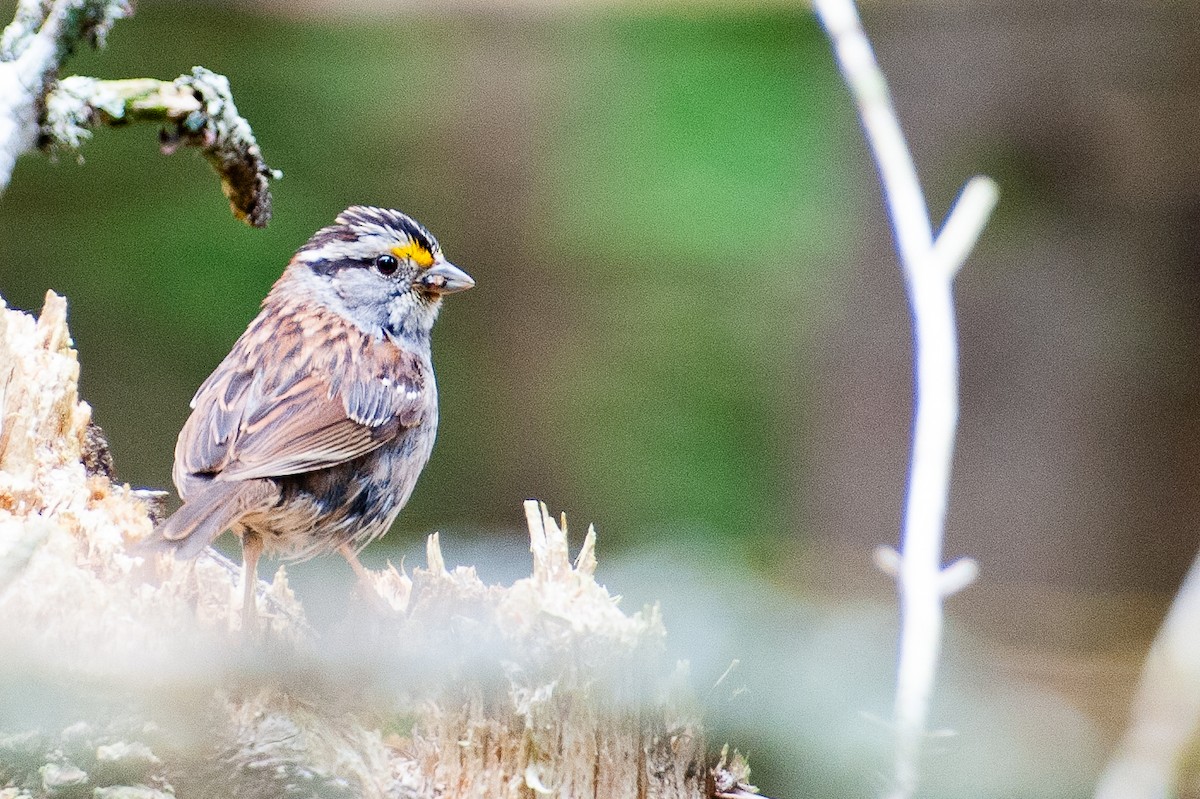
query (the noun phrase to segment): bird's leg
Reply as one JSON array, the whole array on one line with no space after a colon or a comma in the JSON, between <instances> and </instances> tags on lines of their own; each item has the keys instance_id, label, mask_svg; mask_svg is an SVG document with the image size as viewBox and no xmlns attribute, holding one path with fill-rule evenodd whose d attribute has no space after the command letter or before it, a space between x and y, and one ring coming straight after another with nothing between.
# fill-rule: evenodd
<instances>
[{"instance_id":1,"label":"bird's leg","mask_svg":"<svg viewBox=\"0 0 1200 799\"><path fill-rule=\"evenodd\" d=\"M339 553L346 559L354 572L360 584L366 588L370 588L371 584L368 570L362 565L354 549L348 544L342 544L338 549Z\"/></svg>"},{"instance_id":2,"label":"bird's leg","mask_svg":"<svg viewBox=\"0 0 1200 799\"><path fill-rule=\"evenodd\" d=\"M242 627L243 633L257 631L258 619L256 604L257 570L257 564L264 547L262 538L255 532L248 530L244 530L241 537L243 560L243 577L244 583L243 590Z\"/></svg>"},{"instance_id":3,"label":"bird's leg","mask_svg":"<svg viewBox=\"0 0 1200 799\"><path fill-rule=\"evenodd\" d=\"M367 609L379 615L387 615L392 612L392 608L381 596L372 577L372 573L362 565L354 549L348 544L344 544L338 547L338 551L347 561L356 575L356 584L353 594L357 595L365 604Z\"/></svg>"}]
</instances>

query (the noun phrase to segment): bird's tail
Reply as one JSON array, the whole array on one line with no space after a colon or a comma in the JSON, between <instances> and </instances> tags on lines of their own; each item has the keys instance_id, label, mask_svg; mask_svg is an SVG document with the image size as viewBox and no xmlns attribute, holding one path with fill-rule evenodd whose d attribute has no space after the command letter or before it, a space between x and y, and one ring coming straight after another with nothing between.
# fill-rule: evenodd
<instances>
[{"instance_id":1,"label":"bird's tail","mask_svg":"<svg viewBox=\"0 0 1200 799\"><path fill-rule=\"evenodd\" d=\"M254 506L262 506L273 487L267 480L248 480L250 481L211 482L193 495L170 517L156 528L150 539L146 542L149 549L174 552L178 559L190 559L196 557L222 533L230 528Z\"/></svg>"}]
</instances>

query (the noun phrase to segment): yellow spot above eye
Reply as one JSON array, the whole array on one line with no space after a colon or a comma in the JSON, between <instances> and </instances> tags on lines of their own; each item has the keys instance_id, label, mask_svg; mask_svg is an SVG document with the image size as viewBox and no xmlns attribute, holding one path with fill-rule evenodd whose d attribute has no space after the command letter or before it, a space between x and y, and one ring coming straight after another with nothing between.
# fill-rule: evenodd
<instances>
[{"instance_id":1,"label":"yellow spot above eye","mask_svg":"<svg viewBox=\"0 0 1200 799\"><path fill-rule=\"evenodd\" d=\"M397 257L403 259L410 259L418 266L422 268L428 268L432 266L434 262L434 258L431 252L413 240L408 243L391 248L391 253Z\"/></svg>"}]
</instances>

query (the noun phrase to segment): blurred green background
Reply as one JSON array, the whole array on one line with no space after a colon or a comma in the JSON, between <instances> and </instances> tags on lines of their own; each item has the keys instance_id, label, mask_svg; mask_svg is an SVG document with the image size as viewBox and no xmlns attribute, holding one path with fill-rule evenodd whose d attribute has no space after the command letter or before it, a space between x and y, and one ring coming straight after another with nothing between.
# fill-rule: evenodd
<instances>
[{"instance_id":1,"label":"blurred green background","mask_svg":"<svg viewBox=\"0 0 1200 799\"><path fill-rule=\"evenodd\" d=\"M232 224L205 164L193 154L156 156L153 129L100 132L81 158L24 159L3 204L3 263L5 296L15 307L37 307L47 287L68 295L84 370L84 391L109 435L123 478L137 485L168 485L173 441L195 388L229 348L296 247L349 203L399 207L430 226L451 258L475 276L480 289L448 303L434 344L444 405L439 447L400 527L401 536L457 527L497 528L519 523L519 499L535 495L582 518L602 520L610 540L672 525L683 535L779 538L787 508L776 477L787 472L790 446L778 433L803 425L795 339L811 318L805 288L846 233L835 221L849 194L836 191L840 145L829 117L851 126L817 29L804 14L594 15L506 20L485 15L299 21L216 6L148 4L115 29L108 50L76 58L73 69L103 77L176 75L199 63L228 76L271 164L286 174L275 188L275 220L264 233Z\"/></svg>"},{"instance_id":2,"label":"blurred green background","mask_svg":"<svg viewBox=\"0 0 1200 799\"><path fill-rule=\"evenodd\" d=\"M448 555L498 581L526 572L520 501L533 496L600 532L601 577L630 607L661 600L675 655L689 659L717 741L748 747L758 785L772 797L876 793L886 773L889 711L895 625L890 583L870 571L869 548L897 537L911 394L906 306L869 159L822 34L805 7L774 4L377 5L356 7L317 3L144 3L112 31L106 51L76 55L69 71L103 77L173 77L198 64L227 75L269 163L286 174L274 187L275 220L262 232L233 222L208 166L192 152L159 156L153 128L100 131L80 155L25 156L0 204L0 293L11 306L36 310L48 288L68 296L84 394L110 439L120 478L138 486L169 487L173 444L194 390L230 348L295 248L350 203L396 206L424 222L478 287L448 300L433 340L443 407L437 448L408 508L367 559L415 557L426 534L439 529ZM927 796L1084 796L1119 728L1143 648L1195 548L1197 406L1199 154L1191 130L1200 107L1192 54L1200 11L1133 3L1097 17L1085 2L1050 5L870 3L865 12L939 219L972 171L997 177L1004 203L959 282L963 362L962 430L948 531L948 556L978 556L985 577L954 604L936 722L959 732L929 754ZM350 578L336 563L296 567L318 623L336 624L339 595L313 586ZM725 684L708 690L735 658L742 664Z\"/></svg>"}]
</instances>

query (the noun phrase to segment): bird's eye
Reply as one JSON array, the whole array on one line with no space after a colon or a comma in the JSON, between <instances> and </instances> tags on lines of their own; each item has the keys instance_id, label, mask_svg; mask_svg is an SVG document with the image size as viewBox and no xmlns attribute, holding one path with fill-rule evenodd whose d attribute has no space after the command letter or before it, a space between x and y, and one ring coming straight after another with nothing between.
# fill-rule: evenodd
<instances>
[{"instance_id":1,"label":"bird's eye","mask_svg":"<svg viewBox=\"0 0 1200 799\"><path fill-rule=\"evenodd\" d=\"M399 261L394 255L380 255L375 262L375 266L379 273L385 276L389 276L395 273L399 266Z\"/></svg>"}]
</instances>

